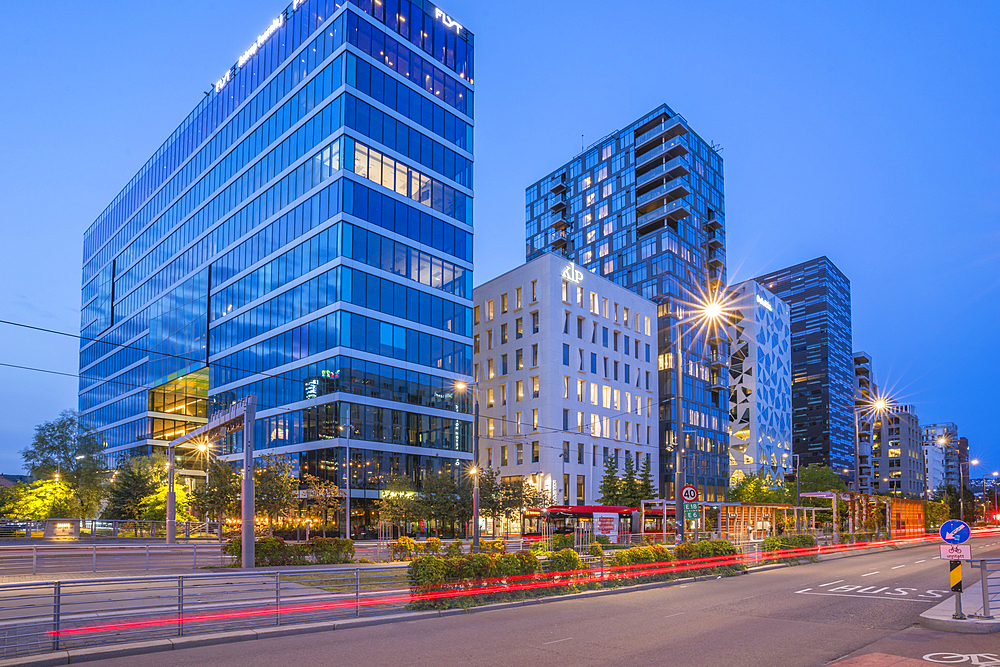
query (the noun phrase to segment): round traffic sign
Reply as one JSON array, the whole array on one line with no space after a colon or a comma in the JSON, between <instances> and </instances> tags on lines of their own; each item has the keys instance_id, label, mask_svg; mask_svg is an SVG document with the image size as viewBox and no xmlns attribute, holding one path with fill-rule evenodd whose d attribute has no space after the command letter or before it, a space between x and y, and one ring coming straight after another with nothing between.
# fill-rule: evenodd
<instances>
[{"instance_id":1,"label":"round traffic sign","mask_svg":"<svg viewBox=\"0 0 1000 667\"><path fill-rule=\"evenodd\" d=\"M690 485L684 485L681 490L681 495L682 499L686 502L696 502L698 499L698 491L694 486Z\"/></svg>"},{"instance_id":2,"label":"round traffic sign","mask_svg":"<svg viewBox=\"0 0 1000 667\"><path fill-rule=\"evenodd\" d=\"M971 534L970 528L968 524L959 520L948 520L941 525L940 532L941 538L946 542L950 544L961 544L967 541Z\"/></svg>"}]
</instances>

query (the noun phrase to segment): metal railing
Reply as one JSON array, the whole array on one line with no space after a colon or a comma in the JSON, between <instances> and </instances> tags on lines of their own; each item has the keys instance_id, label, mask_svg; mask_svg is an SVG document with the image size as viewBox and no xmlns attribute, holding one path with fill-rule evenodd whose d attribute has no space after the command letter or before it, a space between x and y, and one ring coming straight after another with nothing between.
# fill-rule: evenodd
<instances>
[{"instance_id":1,"label":"metal railing","mask_svg":"<svg viewBox=\"0 0 1000 667\"><path fill-rule=\"evenodd\" d=\"M977 617L988 619L994 618L993 611L1000 611L1000 557L990 559L973 559L970 563L974 564L978 562L981 576L983 607L981 614L976 614Z\"/></svg>"},{"instance_id":2,"label":"metal railing","mask_svg":"<svg viewBox=\"0 0 1000 667\"><path fill-rule=\"evenodd\" d=\"M410 602L406 564L393 566L348 567L270 572L247 572L55 581L0 585L0 659L45 652L230 630L335 620L399 611Z\"/></svg>"},{"instance_id":3,"label":"metal railing","mask_svg":"<svg viewBox=\"0 0 1000 667\"><path fill-rule=\"evenodd\" d=\"M78 521L80 526L79 534L81 538L137 538L166 539L166 521L73 519L74 522ZM0 519L0 538L43 538L48 519L15 519ZM218 522L199 522L176 522L176 533L178 538L218 538Z\"/></svg>"},{"instance_id":4,"label":"metal railing","mask_svg":"<svg viewBox=\"0 0 1000 667\"><path fill-rule=\"evenodd\" d=\"M149 571L157 569L174 569L224 565L230 562L219 544L192 544L167 545L81 545L77 544L0 546L0 575L37 575L41 573L67 573L134 570Z\"/></svg>"}]
</instances>

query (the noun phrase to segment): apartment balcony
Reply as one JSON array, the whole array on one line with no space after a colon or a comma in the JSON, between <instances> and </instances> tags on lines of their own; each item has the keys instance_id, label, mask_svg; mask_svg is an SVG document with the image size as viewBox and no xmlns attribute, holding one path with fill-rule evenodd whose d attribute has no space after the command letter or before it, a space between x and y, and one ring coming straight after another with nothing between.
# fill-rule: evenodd
<instances>
[{"instance_id":1,"label":"apartment balcony","mask_svg":"<svg viewBox=\"0 0 1000 667\"><path fill-rule=\"evenodd\" d=\"M724 249L725 241L724 233L720 230L713 230L708 232L705 241L706 247L710 250Z\"/></svg>"},{"instance_id":2,"label":"apartment balcony","mask_svg":"<svg viewBox=\"0 0 1000 667\"><path fill-rule=\"evenodd\" d=\"M724 390L727 386L725 380L725 373L721 371L714 371L710 373L709 387L713 390Z\"/></svg>"},{"instance_id":3,"label":"apartment balcony","mask_svg":"<svg viewBox=\"0 0 1000 667\"><path fill-rule=\"evenodd\" d=\"M567 206L567 202L565 196L561 195L553 195L548 198L548 204L550 212L558 212L566 210Z\"/></svg>"},{"instance_id":4,"label":"apartment balcony","mask_svg":"<svg viewBox=\"0 0 1000 667\"><path fill-rule=\"evenodd\" d=\"M729 356L727 352L720 350L713 350L709 356L709 360L710 366L713 371L719 371L729 365Z\"/></svg>"},{"instance_id":5,"label":"apartment balcony","mask_svg":"<svg viewBox=\"0 0 1000 667\"><path fill-rule=\"evenodd\" d=\"M689 152L687 138L682 135L665 142L641 155L636 155L636 170L641 169L643 166L652 164L652 161L656 159L664 159L669 160L688 153Z\"/></svg>"},{"instance_id":6,"label":"apartment balcony","mask_svg":"<svg viewBox=\"0 0 1000 667\"><path fill-rule=\"evenodd\" d=\"M679 199L664 205L638 217L636 222L638 235L642 235L656 230L662 227L668 219L674 221L682 219L690 214L687 202L682 199Z\"/></svg>"},{"instance_id":7,"label":"apartment balcony","mask_svg":"<svg viewBox=\"0 0 1000 667\"><path fill-rule=\"evenodd\" d=\"M562 212L556 214L552 214L548 219L549 223L548 226L557 230L564 230L571 224Z\"/></svg>"},{"instance_id":8,"label":"apartment balcony","mask_svg":"<svg viewBox=\"0 0 1000 667\"><path fill-rule=\"evenodd\" d=\"M680 116L675 116L671 118L666 118L659 124L648 130L635 138L634 145L637 152L656 139L670 139L678 135L687 134L688 130Z\"/></svg>"},{"instance_id":9,"label":"apartment balcony","mask_svg":"<svg viewBox=\"0 0 1000 667\"><path fill-rule=\"evenodd\" d=\"M665 203L669 202L688 195L693 191L686 178L680 177L671 180L637 197L636 205L640 207L648 203L658 199L663 199Z\"/></svg>"},{"instance_id":10,"label":"apartment balcony","mask_svg":"<svg viewBox=\"0 0 1000 667\"><path fill-rule=\"evenodd\" d=\"M563 230L550 230L547 235L547 242L554 248L561 249L566 247L568 240L566 230L562 229Z\"/></svg>"},{"instance_id":11,"label":"apartment balcony","mask_svg":"<svg viewBox=\"0 0 1000 667\"><path fill-rule=\"evenodd\" d=\"M638 193L644 186L655 183L661 180L668 179L666 180L688 175L690 172L687 156L680 156L648 171L637 177L636 182L636 189Z\"/></svg>"},{"instance_id":12,"label":"apartment balcony","mask_svg":"<svg viewBox=\"0 0 1000 667\"><path fill-rule=\"evenodd\" d=\"M724 251L720 249L710 250L707 257L707 264L710 269L716 269L721 271L725 264L725 255Z\"/></svg>"},{"instance_id":13,"label":"apartment balcony","mask_svg":"<svg viewBox=\"0 0 1000 667\"><path fill-rule=\"evenodd\" d=\"M559 179L554 179L550 182L549 191L554 194L559 194L563 193L567 191L567 186L565 182L562 178L557 178Z\"/></svg>"},{"instance_id":14,"label":"apartment balcony","mask_svg":"<svg viewBox=\"0 0 1000 667\"><path fill-rule=\"evenodd\" d=\"M720 229L723 227L723 223L721 219L714 212L707 220L704 220L702 226L705 231L711 231Z\"/></svg>"}]
</instances>

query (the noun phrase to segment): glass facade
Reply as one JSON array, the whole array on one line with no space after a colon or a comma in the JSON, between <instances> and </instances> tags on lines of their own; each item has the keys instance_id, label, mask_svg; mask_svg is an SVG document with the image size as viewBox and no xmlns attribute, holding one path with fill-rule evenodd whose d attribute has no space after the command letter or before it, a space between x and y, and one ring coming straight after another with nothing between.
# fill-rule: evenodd
<instances>
[{"instance_id":1,"label":"glass facade","mask_svg":"<svg viewBox=\"0 0 1000 667\"><path fill-rule=\"evenodd\" d=\"M338 425L352 423L359 465L420 478L471 457L470 403L451 391L456 380L470 380L472 364L473 35L429 2L402 0L294 0L215 86L84 234L79 405L88 423L100 432L110 463L148 452L205 423L214 411L249 393L257 394L256 449L292 455L302 472L319 460L336 461ZM221 446L222 456L241 459L242 435L237 433ZM377 494L377 480L358 486L359 501Z\"/></svg>"},{"instance_id":2,"label":"glass facade","mask_svg":"<svg viewBox=\"0 0 1000 667\"><path fill-rule=\"evenodd\" d=\"M685 119L664 104L631 124L605 137L526 189L526 255L529 260L545 252L558 253L596 274L658 303L660 446L660 491L673 498L673 456L676 372L670 353L675 307L707 294L718 293L726 283L723 162L716 149L693 132ZM683 414L687 437L685 471L687 483L698 485L707 501L723 500L728 477L728 381L723 360L728 360L728 343L692 327L685 332L681 341L684 361Z\"/></svg>"},{"instance_id":3,"label":"glass facade","mask_svg":"<svg viewBox=\"0 0 1000 667\"><path fill-rule=\"evenodd\" d=\"M855 467L853 408L854 404L854 360L852 350L852 332L850 282L827 257L821 257L754 279L790 306L792 357L792 427L793 451L801 456L800 465L822 465L832 467L847 478L853 478Z\"/></svg>"}]
</instances>

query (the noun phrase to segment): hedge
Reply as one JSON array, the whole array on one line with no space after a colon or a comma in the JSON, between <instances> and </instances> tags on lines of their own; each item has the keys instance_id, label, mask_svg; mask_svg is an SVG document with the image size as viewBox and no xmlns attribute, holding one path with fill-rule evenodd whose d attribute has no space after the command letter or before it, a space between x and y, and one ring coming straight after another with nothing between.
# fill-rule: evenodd
<instances>
[{"instance_id":1,"label":"hedge","mask_svg":"<svg viewBox=\"0 0 1000 667\"><path fill-rule=\"evenodd\" d=\"M281 537L269 537L255 541L255 567L289 566L314 564L332 564L351 563L355 554L355 548L351 539L313 537L307 543L299 545L288 545ZM242 568L242 550L241 539L238 535L224 547L224 551L233 558L233 566Z\"/></svg>"},{"instance_id":2,"label":"hedge","mask_svg":"<svg viewBox=\"0 0 1000 667\"><path fill-rule=\"evenodd\" d=\"M768 552L786 550L799 549L818 546L815 538L809 535L783 535L769 537L765 539L762 545L762 552ZM811 554L787 558L774 558L764 562L773 563L781 562L796 563L804 559L811 560L815 560L816 556Z\"/></svg>"}]
</instances>

